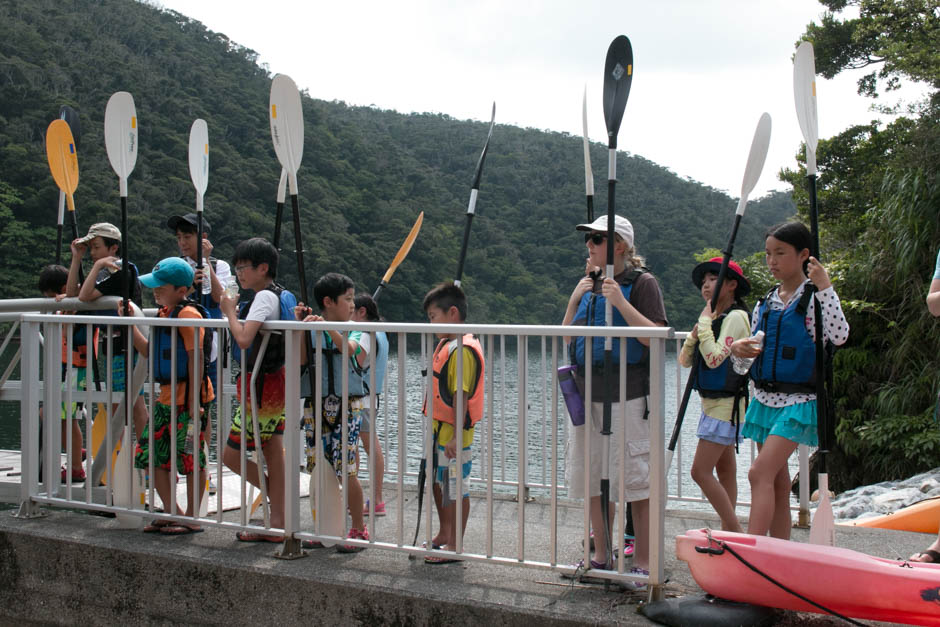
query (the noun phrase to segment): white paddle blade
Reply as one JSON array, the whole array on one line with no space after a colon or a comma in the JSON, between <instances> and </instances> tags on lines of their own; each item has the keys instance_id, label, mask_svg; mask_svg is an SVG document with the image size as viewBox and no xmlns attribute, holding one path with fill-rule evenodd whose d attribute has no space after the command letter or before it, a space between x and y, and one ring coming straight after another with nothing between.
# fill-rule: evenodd
<instances>
[{"instance_id":1,"label":"white paddle blade","mask_svg":"<svg viewBox=\"0 0 940 627\"><path fill-rule=\"evenodd\" d=\"M332 467L326 459L322 451L322 447L317 445L317 464L311 479L312 483L314 476L319 477L319 489L318 493L321 519L320 526L320 532L325 535L342 537L344 532L345 514L343 510L342 499L338 479ZM332 546L334 541L323 541L324 546ZM318 512L314 512L315 517Z\"/></svg>"},{"instance_id":2,"label":"white paddle blade","mask_svg":"<svg viewBox=\"0 0 940 627\"><path fill-rule=\"evenodd\" d=\"M189 139L188 157L190 176L196 190L197 206L197 211L203 211L203 198L207 187L209 171L209 148L207 123L202 119L197 119L192 123Z\"/></svg>"},{"instance_id":3,"label":"white paddle blade","mask_svg":"<svg viewBox=\"0 0 940 627\"><path fill-rule=\"evenodd\" d=\"M288 176L286 168L282 168L278 187L277 196L277 203L284 204L286 195L287 182Z\"/></svg>"},{"instance_id":4,"label":"white paddle blade","mask_svg":"<svg viewBox=\"0 0 940 627\"><path fill-rule=\"evenodd\" d=\"M761 115L753 137L742 183L741 196L736 213L743 216L748 196L755 186L760 177L767 155L771 132L771 118L766 112Z\"/></svg>"},{"instance_id":5,"label":"white paddle blade","mask_svg":"<svg viewBox=\"0 0 940 627\"><path fill-rule=\"evenodd\" d=\"M110 98L107 104L105 115L105 141L107 154L112 168L118 176L120 181L120 196L127 197L127 179L135 167L138 149L138 128L135 104L132 95L127 92L115 92Z\"/></svg>"},{"instance_id":6,"label":"white paddle blade","mask_svg":"<svg viewBox=\"0 0 940 627\"><path fill-rule=\"evenodd\" d=\"M277 74L271 84L269 113L273 143L277 157L283 168L287 170L291 194L296 195L296 174L302 158L304 133L302 109L300 94L294 81L287 75Z\"/></svg>"},{"instance_id":7,"label":"white paddle blade","mask_svg":"<svg viewBox=\"0 0 940 627\"><path fill-rule=\"evenodd\" d=\"M797 117L806 145L806 167L808 175L814 175L816 171L815 155L818 143L818 126L814 52L812 44L804 40L797 49L794 61L794 95Z\"/></svg>"},{"instance_id":8,"label":"white paddle blade","mask_svg":"<svg viewBox=\"0 0 940 627\"><path fill-rule=\"evenodd\" d=\"M585 85L583 100L582 114L583 122L583 146L584 156L585 178L586 196L594 196L594 186L593 175L590 158L590 147L588 133L588 125L587 102L586 98L587 90Z\"/></svg>"},{"instance_id":9,"label":"white paddle blade","mask_svg":"<svg viewBox=\"0 0 940 627\"><path fill-rule=\"evenodd\" d=\"M834 537L834 524L832 506L829 495L828 475L821 472L818 476L819 503L812 521L810 532L810 543L820 545L831 546L835 546Z\"/></svg>"}]
</instances>

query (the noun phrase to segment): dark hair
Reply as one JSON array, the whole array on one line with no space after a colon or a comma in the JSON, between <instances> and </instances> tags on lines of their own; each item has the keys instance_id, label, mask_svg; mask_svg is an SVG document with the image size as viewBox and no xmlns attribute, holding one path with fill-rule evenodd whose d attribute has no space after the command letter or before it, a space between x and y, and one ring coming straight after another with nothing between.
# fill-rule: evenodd
<instances>
[{"instance_id":1,"label":"dark hair","mask_svg":"<svg viewBox=\"0 0 940 627\"><path fill-rule=\"evenodd\" d=\"M765 235L765 240L769 237L773 237L778 240L793 246L798 253L805 249L812 251L812 236L809 230L803 223L794 221L778 224L769 228ZM803 262L802 270L805 275L809 259Z\"/></svg>"},{"instance_id":2,"label":"dark hair","mask_svg":"<svg viewBox=\"0 0 940 627\"><path fill-rule=\"evenodd\" d=\"M434 306L446 312L452 307L456 307L459 313L461 322L466 321L467 311L467 304L466 297L462 289L450 281L436 284L425 296L423 303L423 309L426 313L430 306Z\"/></svg>"},{"instance_id":3,"label":"dark hair","mask_svg":"<svg viewBox=\"0 0 940 627\"><path fill-rule=\"evenodd\" d=\"M237 265L240 261L250 262L253 266L257 266L263 263L268 264L267 276L273 280L277 277L278 254L277 249L269 242L263 238L257 237L240 242L236 247L232 257L233 265Z\"/></svg>"},{"instance_id":4,"label":"dark hair","mask_svg":"<svg viewBox=\"0 0 940 627\"><path fill-rule=\"evenodd\" d=\"M380 314L376 303L372 296L365 292L361 292L355 295L354 304L356 309L365 308L366 312L367 320L372 321L384 321L384 318Z\"/></svg>"},{"instance_id":5,"label":"dark hair","mask_svg":"<svg viewBox=\"0 0 940 627\"><path fill-rule=\"evenodd\" d=\"M38 283L38 288L41 293L49 291L53 291L57 294L64 293L68 275L68 271L64 266L58 265L47 265L40 272Z\"/></svg>"},{"instance_id":6,"label":"dark hair","mask_svg":"<svg viewBox=\"0 0 940 627\"><path fill-rule=\"evenodd\" d=\"M187 221L183 220L178 220L176 224L175 232L181 232L185 234L197 234L197 226L192 224ZM203 228L204 234L208 233L205 223Z\"/></svg>"},{"instance_id":7,"label":"dark hair","mask_svg":"<svg viewBox=\"0 0 940 627\"><path fill-rule=\"evenodd\" d=\"M320 277L314 285L314 299L322 310L324 303L324 299L328 297L335 301L345 292L354 287L354 283L348 276L338 273L331 272Z\"/></svg>"},{"instance_id":8,"label":"dark hair","mask_svg":"<svg viewBox=\"0 0 940 627\"><path fill-rule=\"evenodd\" d=\"M117 246L116 254L119 255L121 254L121 240L102 236L101 237L105 246L105 247L109 249L114 246Z\"/></svg>"}]
</instances>

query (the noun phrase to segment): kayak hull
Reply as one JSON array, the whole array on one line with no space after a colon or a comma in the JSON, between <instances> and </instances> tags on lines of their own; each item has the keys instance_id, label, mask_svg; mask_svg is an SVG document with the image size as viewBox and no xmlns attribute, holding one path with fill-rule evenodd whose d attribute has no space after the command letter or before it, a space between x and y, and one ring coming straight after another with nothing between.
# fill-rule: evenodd
<instances>
[{"instance_id":1,"label":"kayak hull","mask_svg":"<svg viewBox=\"0 0 940 627\"><path fill-rule=\"evenodd\" d=\"M843 524L848 525L889 529L934 534L938 533L940 525L940 496L921 501L888 514L863 520Z\"/></svg>"},{"instance_id":2,"label":"kayak hull","mask_svg":"<svg viewBox=\"0 0 940 627\"><path fill-rule=\"evenodd\" d=\"M677 557L687 562L695 581L709 594L729 600L803 612L825 613L825 611L780 588L744 564L732 551L758 570L795 592L835 612L852 617L920 625L940 625L940 565L897 561L873 557L843 548L815 545L729 532L699 529L690 530L676 538ZM696 547L712 550L707 553L696 551Z\"/></svg>"}]
</instances>

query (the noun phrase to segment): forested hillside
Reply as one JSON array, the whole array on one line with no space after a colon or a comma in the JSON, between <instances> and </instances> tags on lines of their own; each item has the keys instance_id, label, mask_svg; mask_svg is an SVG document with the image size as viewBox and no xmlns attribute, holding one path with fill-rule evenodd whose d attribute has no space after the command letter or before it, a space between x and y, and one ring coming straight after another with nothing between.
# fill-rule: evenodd
<instances>
[{"instance_id":1,"label":"forested hillside","mask_svg":"<svg viewBox=\"0 0 940 627\"><path fill-rule=\"evenodd\" d=\"M241 238L273 235L275 198L280 169L271 144L267 112L271 74L256 63L257 54L181 15L129 0L2 0L0 4L0 259L4 274L0 297L34 296L38 268L54 260L57 189L48 171L43 141L46 128L64 103L78 109L82 120L79 153L80 182L75 195L80 230L97 221L119 222L118 181L108 164L103 142L103 116L108 97L117 90L130 91L136 100L140 139L138 163L129 180L130 257L145 269L175 250L175 240L164 225L168 215L194 210L194 196L187 165L188 132L194 118L206 119L210 136L210 174L205 206L217 255L226 259ZM426 212L422 233L382 299L383 313L391 320L419 320L421 296L434 282L454 278L472 174L486 135L486 125L440 115L399 113L317 100L315 86L304 97L305 145L298 179L307 282L330 270L348 273L359 285L373 291L419 212ZM484 172L464 278L471 303L470 321L501 323L554 323L561 319L568 294L583 270L584 242L572 227L585 219L581 138L496 124ZM724 244L736 202L726 194L680 177L642 157L625 153L619 157L618 211L633 221L638 249L662 283L672 324L688 329L702 304L689 279L695 253ZM735 248L740 257L762 248L763 229L795 213L789 194L778 193L751 205ZM287 219L282 234L281 282L298 291L292 228ZM606 208L605 173L598 170L596 207ZM605 146L593 146L593 163L606 163Z\"/></svg>"}]
</instances>

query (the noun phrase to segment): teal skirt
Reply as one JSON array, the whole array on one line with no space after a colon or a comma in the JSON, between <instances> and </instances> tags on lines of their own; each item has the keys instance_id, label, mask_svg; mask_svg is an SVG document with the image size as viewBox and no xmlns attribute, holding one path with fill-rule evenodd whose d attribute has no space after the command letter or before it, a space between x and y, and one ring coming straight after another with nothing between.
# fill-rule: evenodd
<instances>
[{"instance_id":1,"label":"teal skirt","mask_svg":"<svg viewBox=\"0 0 940 627\"><path fill-rule=\"evenodd\" d=\"M742 434L746 438L750 439L762 445L769 435L775 435L797 443L814 447L818 445L817 432L817 404L815 400L779 408L774 408L764 405L755 399L750 404L748 408Z\"/></svg>"}]
</instances>

